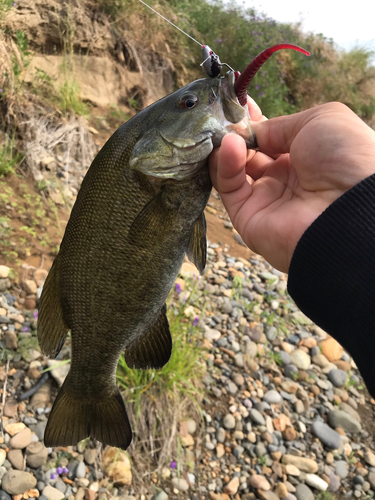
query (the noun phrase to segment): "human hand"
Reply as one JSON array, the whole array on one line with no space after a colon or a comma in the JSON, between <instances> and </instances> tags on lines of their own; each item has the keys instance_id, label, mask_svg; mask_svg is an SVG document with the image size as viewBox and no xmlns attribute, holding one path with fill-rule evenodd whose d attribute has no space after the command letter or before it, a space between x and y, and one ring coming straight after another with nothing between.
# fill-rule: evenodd
<instances>
[{"instance_id":1,"label":"human hand","mask_svg":"<svg viewBox=\"0 0 375 500\"><path fill-rule=\"evenodd\" d=\"M211 154L209 163L212 182L219 193L234 226L250 249L260 254L277 269L287 272L295 248L302 234L323 211L340 196L363 179L375 173L375 132L347 107L339 103L324 104L296 114L265 120L256 104L251 99L248 103L254 131L261 151L247 150L243 139L233 133L223 138L222 145Z\"/></svg>"}]
</instances>

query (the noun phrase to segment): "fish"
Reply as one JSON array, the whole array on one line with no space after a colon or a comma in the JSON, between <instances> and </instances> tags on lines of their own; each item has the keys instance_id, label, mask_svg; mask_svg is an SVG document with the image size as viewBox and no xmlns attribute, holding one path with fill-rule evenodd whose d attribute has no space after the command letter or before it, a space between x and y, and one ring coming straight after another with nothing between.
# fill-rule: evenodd
<instances>
[{"instance_id":1,"label":"fish","mask_svg":"<svg viewBox=\"0 0 375 500\"><path fill-rule=\"evenodd\" d=\"M100 150L85 176L70 216L60 248L45 282L39 304L38 338L43 354L55 358L61 349L70 329L72 350L70 370L54 402L45 431L44 442L47 447L73 445L89 436L108 445L127 449L132 439L132 432L123 399L116 384L116 366L123 351L127 365L135 369L159 369L167 363L171 355L172 341L166 314L166 300L186 255L202 274L206 264L206 224L204 212L212 187L208 169L208 156L227 133L234 132L244 137L248 148L257 148L247 105L241 104L237 98L247 83L232 70L222 76L196 80L146 108L119 128Z\"/></svg>"}]
</instances>

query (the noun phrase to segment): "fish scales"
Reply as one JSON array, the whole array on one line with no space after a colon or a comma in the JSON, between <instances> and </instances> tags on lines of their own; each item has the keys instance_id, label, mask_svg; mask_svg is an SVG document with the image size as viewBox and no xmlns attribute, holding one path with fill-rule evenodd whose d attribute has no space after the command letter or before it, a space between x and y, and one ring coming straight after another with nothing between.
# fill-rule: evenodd
<instances>
[{"instance_id":1,"label":"fish scales","mask_svg":"<svg viewBox=\"0 0 375 500\"><path fill-rule=\"evenodd\" d=\"M172 345L166 314L165 300L174 282L186 254L203 271L206 255L206 230L203 212L212 189L207 164L208 154L227 132L236 130L250 142L254 140L248 116L231 93L235 77L231 76L194 82L147 108L117 130L97 155L82 184L62 241L60 250L45 283L40 303L38 336L43 352L56 357L70 328L72 341L71 368L51 411L45 434L45 446L72 445L89 435L109 445L126 448L130 443L132 435L123 400L116 385L115 375L118 359L125 349L125 361L133 368L159 368L169 360Z\"/></svg>"}]
</instances>

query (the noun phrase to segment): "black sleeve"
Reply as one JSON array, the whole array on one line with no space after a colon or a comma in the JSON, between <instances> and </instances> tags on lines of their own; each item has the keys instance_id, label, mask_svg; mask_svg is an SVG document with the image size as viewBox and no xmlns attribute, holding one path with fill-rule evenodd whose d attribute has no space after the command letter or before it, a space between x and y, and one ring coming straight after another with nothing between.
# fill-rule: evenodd
<instances>
[{"instance_id":1,"label":"black sleeve","mask_svg":"<svg viewBox=\"0 0 375 500\"><path fill-rule=\"evenodd\" d=\"M305 232L299 241L293 255L289 271L288 290L298 307L313 321L332 336L351 354L361 373L371 395L375 398L375 174L355 186L330 205Z\"/></svg>"}]
</instances>

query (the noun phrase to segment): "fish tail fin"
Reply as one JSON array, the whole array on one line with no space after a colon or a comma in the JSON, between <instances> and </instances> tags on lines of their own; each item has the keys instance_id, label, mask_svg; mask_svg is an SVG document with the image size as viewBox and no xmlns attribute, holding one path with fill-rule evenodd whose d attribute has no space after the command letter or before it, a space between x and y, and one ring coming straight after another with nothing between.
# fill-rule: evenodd
<instances>
[{"instance_id":1,"label":"fish tail fin","mask_svg":"<svg viewBox=\"0 0 375 500\"><path fill-rule=\"evenodd\" d=\"M86 401L77 399L69 394L68 376L56 399L47 423L44 438L45 447L65 446L74 445L87 437L92 437L105 444L123 449L127 449L132 439L132 432L123 399L117 387L112 395L104 399Z\"/></svg>"}]
</instances>

